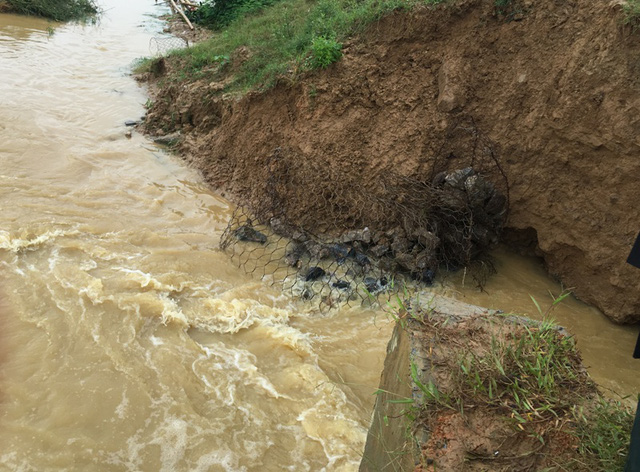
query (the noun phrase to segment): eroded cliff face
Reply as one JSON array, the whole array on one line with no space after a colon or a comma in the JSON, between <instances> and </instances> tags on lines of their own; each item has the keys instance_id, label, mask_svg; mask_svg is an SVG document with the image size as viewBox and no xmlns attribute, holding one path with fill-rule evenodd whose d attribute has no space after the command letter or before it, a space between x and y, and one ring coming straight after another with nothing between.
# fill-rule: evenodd
<instances>
[{"instance_id":1,"label":"eroded cliff face","mask_svg":"<svg viewBox=\"0 0 640 472\"><path fill-rule=\"evenodd\" d=\"M640 34L621 26L620 6L608 1L515 1L499 15L492 1L474 0L410 13L395 13L372 26L364 36L345 45L343 59L326 71L314 73L261 94L255 92L238 100L221 94L222 84L203 80L194 83L178 82L161 87L147 118L147 129L159 135L180 129L182 138L179 150L215 188L227 191L238 201L255 201L265 197L265 182L274 175L268 159L276 152L308 173L318 175L326 189L357 189L356 194L376 196L382 179L391 173L427 180L443 167L462 168L481 154L496 161L508 184L510 201L509 228L537 238L537 252L544 257L550 273L557 276L583 300L600 308L613 320L623 323L640 321L640 273L625 262L640 225ZM287 202L292 218L313 218L320 222L326 215L308 202L317 190L294 187ZM367 211L356 205L342 205L352 222L367 224ZM171 74L174 63L167 61L165 73Z\"/></svg>"}]
</instances>

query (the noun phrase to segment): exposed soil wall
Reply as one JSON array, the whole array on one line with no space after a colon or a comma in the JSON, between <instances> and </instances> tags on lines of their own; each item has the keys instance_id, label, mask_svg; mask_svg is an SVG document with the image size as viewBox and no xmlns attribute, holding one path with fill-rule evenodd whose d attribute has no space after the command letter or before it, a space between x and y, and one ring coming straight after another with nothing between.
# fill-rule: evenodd
<instances>
[{"instance_id":1,"label":"exposed soil wall","mask_svg":"<svg viewBox=\"0 0 640 472\"><path fill-rule=\"evenodd\" d=\"M343 59L329 69L291 83L282 83L271 91L235 99L221 95L221 83L165 81L147 118L147 128L158 135L178 130L184 135L179 149L213 186L243 201L264 199L264 184L274 172L266 163L276 153L290 162L305 163L306 171L322 178L319 187L292 191L288 205L295 214L322 222L322 211L308 206L304 200L326 188L351 189L352 193L375 195L384 177L390 173L429 179L438 167L461 168L478 152L496 155L507 178L510 198L509 226L520 235L537 235L539 253L544 257L550 273L559 276L579 297L603 310L613 320L624 323L640 321L640 272L624 262L640 226L640 35L620 26L620 6L608 1L566 0L515 1L501 16L489 0L473 0L409 13L395 13L371 27L364 37L345 46ZM343 211L357 223L367 224L366 209L345 205ZM167 60L168 74L174 66Z\"/></svg>"}]
</instances>

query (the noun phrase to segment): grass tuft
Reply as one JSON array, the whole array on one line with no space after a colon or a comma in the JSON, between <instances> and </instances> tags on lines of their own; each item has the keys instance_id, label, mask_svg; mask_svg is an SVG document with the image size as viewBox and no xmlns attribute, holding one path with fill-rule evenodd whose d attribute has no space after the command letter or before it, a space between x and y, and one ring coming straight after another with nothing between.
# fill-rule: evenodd
<instances>
[{"instance_id":1,"label":"grass tuft","mask_svg":"<svg viewBox=\"0 0 640 472\"><path fill-rule=\"evenodd\" d=\"M618 401L611 401L600 398L595 407L585 413L584 408L574 409L575 425L575 434L579 440L579 453L597 458L598 470L605 472L617 472L624 469L629 445L630 432L633 426L634 416L632 412Z\"/></svg>"}]
</instances>

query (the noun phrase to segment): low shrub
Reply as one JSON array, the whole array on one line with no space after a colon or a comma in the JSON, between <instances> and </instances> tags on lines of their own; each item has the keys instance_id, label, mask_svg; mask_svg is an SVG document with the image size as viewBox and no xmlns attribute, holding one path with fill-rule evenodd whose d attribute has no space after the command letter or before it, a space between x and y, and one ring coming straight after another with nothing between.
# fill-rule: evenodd
<instances>
[{"instance_id":1,"label":"low shrub","mask_svg":"<svg viewBox=\"0 0 640 472\"><path fill-rule=\"evenodd\" d=\"M51 19L55 21L66 21L80 19L95 14L98 10L96 5L93 0L6 0L13 11L20 14L39 16Z\"/></svg>"},{"instance_id":2,"label":"low shrub","mask_svg":"<svg viewBox=\"0 0 640 472\"><path fill-rule=\"evenodd\" d=\"M317 37L313 39L311 46L311 64L313 68L326 68L331 64L339 60L342 54L341 51L342 45L333 39L329 39L322 37Z\"/></svg>"},{"instance_id":3,"label":"low shrub","mask_svg":"<svg viewBox=\"0 0 640 472\"><path fill-rule=\"evenodd\" d=\"M227 26L237 19L246 15L260 10L275 3L277 0L206 0L196 11L189 13L190 19L195 22L201 25L215 30L219 30Z\"/></svg>"}]
</instances>

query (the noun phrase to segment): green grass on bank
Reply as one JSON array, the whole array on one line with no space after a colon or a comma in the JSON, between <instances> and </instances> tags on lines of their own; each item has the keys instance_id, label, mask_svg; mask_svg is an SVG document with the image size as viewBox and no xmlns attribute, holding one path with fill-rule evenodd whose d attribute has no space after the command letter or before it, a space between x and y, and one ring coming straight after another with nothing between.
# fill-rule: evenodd
<instances>
[{"instance_id":1,"label":"green grass on bank","mask_svg":"<svg viewBox=\"0 0 640 472\"><path fill-rule=\"evenodd\" d=\"M343 42L349 37L362 31L367 25L393 10L413 8L418 5L434 5L444 0L282 0L272 5L234 20L210 39L193 47L174 53L183 59L183 71L186 75L197 76L231 67L235 77L234 88L247 89L269 89L281 76L294 77L299 73L306 70L326 67L340 58ZM243 54L233 53L242 47Z\"/></svg>"},{"instance_id":2,"label":"green grass on bank","mask_svg":"<svg viewBox=\"0 0 640 472\"><path fill-rule=\"evenodd\" d=\"M5 0L12 11L19 14L31 15L44 17L56 21L65 21L81 19L96 13L97 8L93 0Z\"/></svg>"}]
</instances>

